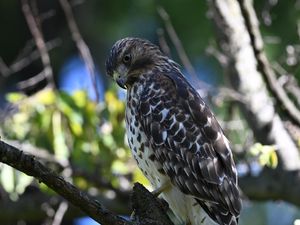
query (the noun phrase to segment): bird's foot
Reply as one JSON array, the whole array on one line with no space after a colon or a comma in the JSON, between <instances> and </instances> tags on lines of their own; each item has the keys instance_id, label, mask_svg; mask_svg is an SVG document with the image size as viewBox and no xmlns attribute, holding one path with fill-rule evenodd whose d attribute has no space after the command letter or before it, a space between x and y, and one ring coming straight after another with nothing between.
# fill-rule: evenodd
<instances>
[{"instance_id":1,"label":"bird's foot","mask_svg":"<svg viewBox=\"0 0 300 225\"><path fill-rule=\"evenodd\" d=\"M133 221L135 216L135 211L134 209L130 215L130 221Z\"/></svg>"},{"instance_id":2,"label":"bird's foot","mask_svg":"<svg viewBox=\"0 0 300 225\"><path fill-rule=\"evenodd\" d=\"M171 186L171 182L169 181L162 184L162 185L153 191L152 192L153 195L157 197L163 192L168 190Z\"/></svg>"}]
</instances>

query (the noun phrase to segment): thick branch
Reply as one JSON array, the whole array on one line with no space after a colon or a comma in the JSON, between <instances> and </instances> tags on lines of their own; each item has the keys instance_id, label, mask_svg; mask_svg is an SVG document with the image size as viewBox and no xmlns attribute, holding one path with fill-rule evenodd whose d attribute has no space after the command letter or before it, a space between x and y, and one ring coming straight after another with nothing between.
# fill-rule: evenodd
<instances>
[{"instance_id":1,"label":"thick branch","mask_svg":"<svg viewBox=\"0 0 300 225\"><path fill-rule=\"evenodd\" d=\"M255 12L252 6L252 2L248 0L238 0L240 4L242 14L245 20L245 24L250 36L251 42L254 52L258 65L258 70L264 77L267 82L266 83L268 87L272 92L273 94L278 100L283 107L283 108L291 118L294 121L300 126L300 112L298 109L288 96L283 87L279 83L276 78L276 76L270 65L270 64L263 49L263 43L261 35L259 31L258 22Z\"/></svg>"},{"instance_id":2,"label":"thick branch","mask_svg":"<svg viewBox=\"0 0 300 225\"><path fill-rule=\"evenodd\" d=\"M169 218L166 213L168 208L167 202L163 202L163 200L159 201L154 195L146 190L141 184L137 183L136 182L133 188L132 204L132 208L135 209L135 219L136 221L140 221L140 225L173 225L173 224ZM166 205L162 204L165 203Z\"/></svg>"},{"instance_id":3,"label":"thick branch","mask_svg":"<svg viewBox=\"0 0 300 225\"><path fill-rule=\"evenodd\" d=\"M219 44L223 52L228 58L228 63L225 71L230 75L232 86L244 97L244 101L240 104L249 125L252 129L257 140L264 144L275 145L278 150L277 152L280 160L280 166L288 170L294 170L299 168L300 162L299 151L292 139L284 127L281 119L276 112L271 98L268 93L261 71L258 68L258 60L255 54L255 49L253 48L249 32L246 26L240 6L237 0L209 0L210 6L213 13L213 19L218 29L219 39Z\"/></svg>"},{"instance_id":4,"label":"thick branch","mask_svg":"<svg viewBox=\"0 0 300 225\"><path fill-rule=\"evenodd\" d=\"M119 217L115 215L109 211L97 201L93 200L85 193L79 190L73 185L65 180L61 177L51 171L35 159L33 156L24 154L23 152L12 146L0 140L0 161L13 167L18 170L23 172L30 176L34 176L36 178L41 182L45 183L49 187L62 196L67 200L74 205L78 207L84 212L88 214L91 218L104 225L127 225L132 224Z\"/></svg>"},{"instance_id":5,"label":"thick branch","mask_svg":"<svg viewBox=\"0 0 300 225\"><path fill-rule=\"evenodd\" d=\"M274 170L265 168L258 176L252 176L250 175L239 178L239 184L243 191L250 199L262 201L267 200L283 200L294 204L300 206L299 188L300 186L300 170L286 171L278 169Z\"/></svg>"},{"instance_id":6,"label":"thick branch","mask_svg":"<svg viewBox=\"0 0 300 225\"><path fill-rule=\"evenodd\" d=\"M49 187L82 211L98 222L104 225L161 225L173 225L166 213L167 207L162 207L161 202L141 185L137 184L135 185L132 197L133 204L133 208L136 212L135 220L131 222L127 221L108 210L102 204L97 201L92 199L85 193L76 188L76 187L59 176L46 167L34 158L34 156L26 154L14 147L0 140L0 161L30 176L32 176L44 183Z\"/></svg>"}]
</instances>

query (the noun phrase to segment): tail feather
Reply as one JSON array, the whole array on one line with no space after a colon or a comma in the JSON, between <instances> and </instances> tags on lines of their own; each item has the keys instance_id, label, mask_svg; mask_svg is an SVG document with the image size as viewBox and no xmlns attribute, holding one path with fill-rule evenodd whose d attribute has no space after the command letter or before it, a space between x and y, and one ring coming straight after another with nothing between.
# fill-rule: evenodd
<instances>
[{"instance_id":1,"label":"tail feather","mask_svg":"<svg viewBox=\"0 0 300 225\"><path fill-rule=\"evenodd\" d=\"M227 209L221 205L213 203L206 202L196 199L197 201L203 209L208 215L213 220L220 225L238 225L238 217L234 215Z\"/></svg>"}]
</instances>

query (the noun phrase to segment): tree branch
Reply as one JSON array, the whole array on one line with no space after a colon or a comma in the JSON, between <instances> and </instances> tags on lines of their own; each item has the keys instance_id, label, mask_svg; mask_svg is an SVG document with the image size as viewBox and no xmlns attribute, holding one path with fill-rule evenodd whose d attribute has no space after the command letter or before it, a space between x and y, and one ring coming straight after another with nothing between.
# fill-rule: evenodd
<instances>
[{"instance_id":1,"label":"tree branch","mask_svg":"<svg viewBox=\"0 0 300 225\"><path fill-rule=\"evenodd\" d=\"M62 197L58 196L49 195L41 192L30 187L28 191L21 195L17 202L14 202L9 199L4 199L1 194L0 209L0 218L1 224L17 224L21 220L25 221L29 224L43 224L41 223L47 216L47 212L46 214L44 207L39 207L46 204L50 207L55 209L58 208L60 202L64 200ZM130 214L130 210L128 206L129 196L128 197L128 201L120 200L118 197L113 199L105 197L106 196L92 196L95 200L100 202L104 205L108 206L109 209L122 215ZM70 205L64 217L64 221L72 221L76 218L81 217L85 215L80 209L70 204ZM67 222L66 222L66 224L72 224Z\"/></svg>"},{"instance_id":2,"label":"tree branch","mask_svg":"<svg viewBox=\"0 0 300 225\"><path fill-rule=\"evenodd\" d=\"M100 203L96 201L91 199L87 194L79 190L73 185L65 180L61 177L51 171L35 159L33 156L25 154L21 151L14 147L9 145L2 141L0 141L0 161L13 167L18 170L36 178L41 182L45 183L49 187L67 200L74 205L78 207L84 212L92 218L98 222L104 225L127 225L131 224L120 217L115 215L104 207Z\"/></svg>"},{"instance_id":3,"label":"tree branch","mask_svg":"<svg viewBox=\"0 0 300 225\"><path fill-rule=\"evenodd\" d=\"M273 94L283 107L283 108L287 113L293 121L300 125L300 112L298 109L290 99L284 89L279 83L276 78L276 76L270 65L270 64L263 50L263 41L261 35L259 31L258 22L255 12L252 6L252 2L248 0L238 0L241 10L243 16L245 20L245 24L248 32L250 36L251 44L258 64L257 68L264 77L267 82L266 83L269 89L271 90Z\"/></svg>"},{"instance_id":4,"label":"tree branch","mask_svg":"<svg viewBox=\"0 0 300 225\"><path fill-rule=\"evenodd\" d=\"M99 102L99 93L97 87L95 68L94 62L90 51L87 45L84 41L80 33L76 23L75 20L72 10L71 6L67 0L59 0L61 6L63 10L67 20L68 26L72 35L72 38L75 43L84 62L91 78L96 98L96 102Z\"/></svg>"},{"instance_id":5,"label":"tree branch","mask_svg":"<svg viewBox=\"0 0 300 225\"><path fill-rule=\"evenodd\" d=\"M22 10L31 33L35 41L37 47L39 51L44 68L44 74L46 79L47 79L49 87L55 87L55 83L53 77L53 73L52 68L50 63L50 59L44 39L42 33L39 28L37 22L32 13L31 9L29 5L28 0L23 0L21 1L22 5Z\"/></svg>"},{"instance_id":6,"label":"tree branch","mask_svg":"<svg viewBox=\"0 0 300 225\"><path fill-rule=\"evenodd\" d=\"M99 202L90 198L87 194L81 191L69 182L65 181L63 177L57 175L34 158L34 156L26 154L14 147L0 140L0 161L30 176L34 177L45 184L50 188L63 197L69 202L76 206L96 221L104 225L173 225L166 213L167 207L163 207L162 203L153 194L148 191L140 184L135 184L133 194L132 196L133 208L136 212L135 219L131 222L127 221L108 210Z\"/></svg>"},{"instance_id":7,"label":"tree branch","mask_svg":"<svg viewBox=\"0 0 300 225\"><path fill-rule=\"evenodd\" d=\"M16 60L15 62L8 66L7 66L4 61L0 56L0 72L4 78L5 77L10 76L10 75L20 71L34 61L40 58L40 54L38 50L33 50L35 51L30 52L21 58ZM57 38L46 43L45 43L47 51L51 51L53 49L57 47L61 44L61 40Z\"/></svg>"},{"instance_id":8,"label":"tree branch","mask_svg":"<svg viewBox=\"0 0 300 225\"><path fill-rule=\"evenodd\" d=\"M239 184L244 193L252 200L257 200L261 201L270 200L283 200L294 204L300 206L299 190L300 184L300 170L287 171L278 169L274 170L272 169L266 168L257 176L252 176L251 174L239 178Z\"/></svg>"},{"instance_id":9,"label":"tree branch","mask_svg":"<svg viewBox=\"0 0 300 225\"><path fill-rule=\"evenodd\" d=\"M279 166L287 170L297 170L300 166L300 159L298 149L291 137L284 127L282 120L276 112L273 102L268 93L261 71L257 68L258 62L252 44L249 32L247 29L240 6L237 0L209 0L209 4L215 24L218 29L219 45L223 52L228 58L228 64L225 69L230 78L233 88L237 90L243 97L244 101L239 103L249 125L254 132L255 138L263 144L275 145L277 150L277 154L279 158Z\"/></svg>"}]
</instances>

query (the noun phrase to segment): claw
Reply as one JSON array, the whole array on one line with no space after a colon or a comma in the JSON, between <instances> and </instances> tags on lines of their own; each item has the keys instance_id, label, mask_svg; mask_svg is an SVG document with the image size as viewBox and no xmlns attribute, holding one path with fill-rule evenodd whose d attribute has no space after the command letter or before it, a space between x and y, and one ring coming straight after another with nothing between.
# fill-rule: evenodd
<instances>
[{"instance_id":1,"label":"claw","mask_svg":"<svg viewBox=\"0 0 300 225\"><path fill-rule=\"evenodd\" d=\"M153 191L152 192L153 195L157 197L162 193L165 191L167 191L170 187L171 189L171 183L172 182L168 181L164 183L159 187Z\"/></svg>"}]
</instances>

